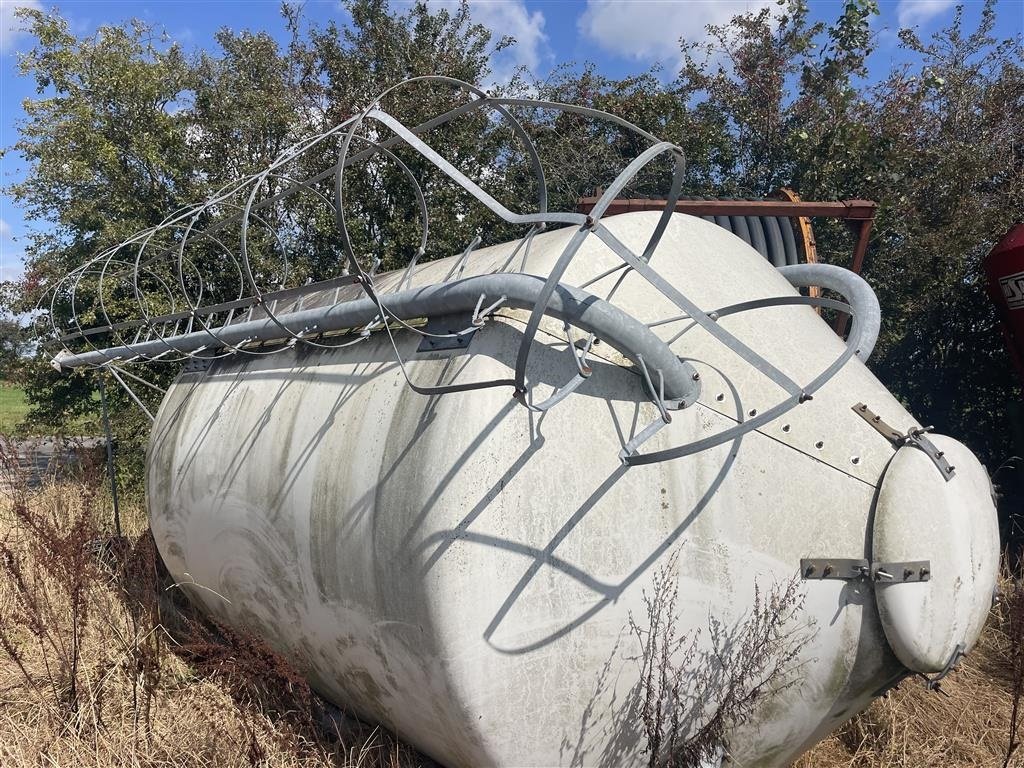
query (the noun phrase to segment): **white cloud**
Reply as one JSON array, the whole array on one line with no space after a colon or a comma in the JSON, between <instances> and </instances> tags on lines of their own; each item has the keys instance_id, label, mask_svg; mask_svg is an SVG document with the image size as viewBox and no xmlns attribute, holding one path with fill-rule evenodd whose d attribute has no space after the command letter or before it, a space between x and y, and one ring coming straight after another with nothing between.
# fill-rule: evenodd
<instances>
[{"instance_id":1,"label":"white cloud","mask_svg":"<svg viewBox=\"0 0 1024 768\"><path fill-rule=\"evenodd\" d=\"M38 10L42 9L41 3L37 0L0 0L0 54L5 54L13 50L18 38L24 34L23 26L24 22L15 16L15 9L23 7Z\"/></svg>"},{"instance_id":2,"label":"white cloud","mask_svg":"<svg viewBox=\"0 0 1024 768\"><path fill-rule=\"evenodd\" d=\"M6 221L0 218L0 242L6 242L12 239L12 228Z\"/></svg>"},{"instance_id":3,"label":"white cloud","mask_svg":"<svg viewBox=\"0 0 1024 768\"><path fill-rule=\"evenodd\" d=\"M621 57L649 63L661 62L674 66L681 61L680 37L690 41L702 41L707 37L706 26L726 24L735 15L776 7L774 0L690 0L686 2L667 2L655 0L588 0L586 9L576 23L582 35L595 43L606 52Z\"/></svg>"},{"instance_id":4,"label":"white cloud","mask_svg":"<svg viewBox=\"0 0 1024 768\"><path fill-rule=\"evenodd\" d=\"M925 23L942 14L954 6L954 0L900 0L896 10L899 27L911 27Z\"/></svg>"},{"instance_id":5,"label":"white cloud","mask_svg":"<svg viewBox=\"0 0 1024 768\"><path fill-rule=\"evenodd\" d=\"M497 44L506 35L515 38L516 44L492 56L492 81L507 82L518 67L523 67L536 74L542 63L553 58L548 37L544 30L546 20L542 11L529 11L526 7L524 0L468 0L473 22L483 25L492 31L492 46ZM458 5L457 0L433 0L431 5L454 10Z\"/></svg>"}]
</instances>

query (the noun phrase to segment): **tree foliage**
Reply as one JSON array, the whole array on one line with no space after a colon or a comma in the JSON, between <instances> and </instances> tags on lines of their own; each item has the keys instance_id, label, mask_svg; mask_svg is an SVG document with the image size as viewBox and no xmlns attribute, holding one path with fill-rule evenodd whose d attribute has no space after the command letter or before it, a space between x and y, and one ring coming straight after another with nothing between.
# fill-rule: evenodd
<instances>
[{"instance_id":1,"label":"tree foliage","mask_svg":"<svg viewBox=\"0 0 1024 768\"><path fill-rule=\"evenodd\" d=\"M1005 405L1020 396L1002 347L995 316L982 290L981 257L1024 208L1024 74L1021 42L994 40L994 4L988 1L977 29L967 29L960 10L949 26L925 41L904 29L900 41L917 62L868 78L876 0L849 0L830 25L813 21L803 0L783 0L777 9L746 13L711 29L705 44L682 42L682 65L669 81L656 71L620 79L604 77L591 65L561 67L542 80L523 72L499 90L603 108L683 147L687 160L685 195L766 197L785 185L809 199L871 198L881 203L865 269L884 306L884 326L872 367L913 412L966 441L992 467L1011 453ZM152 26L139 22L100 28L93 36L75 36L61 16L25 10L36 45L20 59L21 72L37 83L15 146L29 161L29 175L9 190L31 218L49 222L28 246L28 275L20 287L24 308L42 287L97 252L241 175L256 172L293 141L328 129L367 106L378 93L406 78L439 73L472 82L488 82L491 51L509 43L472 22L468 5L437 9L422 2L393 8L384 0L347 0L350 23L313 26L292 5L282 8L291 39L281 44L265 33L220 31L216 50L192 54L164 40ZM552 206L566 207L603 184L641 149L636 138L574 115L518 111L550 171ZM393 269L407 263L419 243L420 225L410 188L396 162L380 159L345 179L354 246L361 257ZM512 208L535 210L536 188L506 126L478 111L429 134L430 144ZM448 227L432 232L430 258L458 252L477 234L496 242L509 234L414 152L397 153L422 180L429 207ZM273 215L294 221L297 275L318 279L338 267L334 220L308 196L299 195ZM90 405L88 376L58 378L39 366L28 382L38 418L58 424ZM388 96L382 106L413 125L457 103L449 88L421 84ZM821 224L816 235L825 260L842 263L852 244L843 227ZM669 166L654 164L631 184L630 195L663 195ZM302 155L286 173L300 179L329 166L337 147ZM270 180L258 193L269 198L286 179Z\"/></svg>"},{"instance_id":2,"label":"tree foliage","mask_svg":"<svg viewBox=\"0 0 1024 768\"><path fill-rule=\"evenodd\" d=\"M349 27L313 28L289 5L283 9L293 39L283 48L265 32L218 32L216 52L188 53L168 41L152 26L139 21L101 27L93 34L76 38L64 17L32 9L20 10L36 43L19 61L22 75L34 78L38 97L27 100L15 148L27 159L31 171L7 190L23 206L27 218L48 223L26 247L26 276L10 309L29 312L44 289L100 251L161 220L170 212L200 200L240 176L260 171L287 145L338 123L388 86L413 75L444 73L475 83L487 79L489 31L470 22L468 7L434 13L422 2L396 14L381 0L354 0L347 5L353 20ZM352 211L355 246L365 253L378 243L387 268L408 260L418 224L408 210L413 199L394 168L384 164L368 173L349 175L346 195L376 209ZM37 423L63 429L96 406L90 395L95 384L91 373L56 374L42 358L24 374ZM293 278L316 278L338 266L338 247L333 220L301 194L274 214L302 224L301 238L294 245ZM110 387L122 451L137 476L146 432L144 418L125 395ZM488 165L476 141L482 127L465 121L444 131L437 149L476 161L480 171ZM115 286L107 298L107 311L132 313L132 296ZM440 249L470 239L474 218L468 216L462 229L438 238ZM297 179L319 163L319 171L330 158L303 156L300 166L287 169ZM412 116L435 113L421 91L409 100ZM431 204L459 210L436 182ZM359 231L359 220L392 222L389 231ZM53 307L57 325L66 325L73 311L66 302ZM277 178L258 191L262 199L272 196L288 179ZM157 383L167 383L176 372L169 366L154 369ZM275 275L257 266L257 278L272 283ZM151 392L140 391L152 411L158 402ZM37 317L41 330L49 312ZM94 318L79 314L83 326ZM207 286L216 296L217 281Z\"/></svg>"}]
</instances>

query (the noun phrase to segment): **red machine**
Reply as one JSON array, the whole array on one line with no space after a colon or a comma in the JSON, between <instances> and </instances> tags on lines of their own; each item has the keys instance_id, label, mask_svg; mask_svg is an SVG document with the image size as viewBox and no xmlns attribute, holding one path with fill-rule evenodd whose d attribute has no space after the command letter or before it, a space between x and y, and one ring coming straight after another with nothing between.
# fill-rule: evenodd
<instances>
[{"instance_id":1,"label":"red machine","mask_svg":"<svg viewBox=\"0 0 1024 768\"><path fill-rule=\"evenodd\" d=\"M983 265L987 277L989 294L999 313L1010 354L1019 375L1024 382L1024 221L1011 227L984 260Z\"/></svg>"}]
</instances>

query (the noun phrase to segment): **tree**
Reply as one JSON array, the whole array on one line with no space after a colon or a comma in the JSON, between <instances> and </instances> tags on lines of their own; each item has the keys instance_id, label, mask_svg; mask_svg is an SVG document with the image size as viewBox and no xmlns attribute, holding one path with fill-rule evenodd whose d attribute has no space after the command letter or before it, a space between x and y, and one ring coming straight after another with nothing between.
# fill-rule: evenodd
<instances>
[{"instance_id":1,"label":"tree","mask_svg":"<svg viewBox=\"0 0 1024 768\"><path fill-rule=\"evenodd\" d=\"M881 299L884 325L871 367L914 413L967 442L992 469L1011 453L1006 404L1021 396L1006 359L993 308L984 293L980 259L1024 209L1024 123L1019 119L1024 103L1024 60L1020 40L994 40L995 3L987 1L978 29L965 31L961 7L950 25L924 44L911 30L901 32L902 45L916 54L920 63L896 69L875 85L865 84L866 60L874 45L868 22L877 9L872 0L847 3L835 25L809 24L805 3L789 2L774 23L766 11L738 16L725 26L711 28L711 49L719 53L718 64L697 58L694 46L684 45L685 62L675 87L678 98L701 114L720 150L704 155L705 175L729 194L765 196L782 186L792 187L806 199L868 198L881 203L864 274ZM818 227L819 249L827 255L850 250L843 231Z\"/></svg>"},{"instance_id":2,"label":"tree","mask_svg":"<svg viewBox=\"0 0 1024 768\"><path fill-rule=\"evenodd\" d=\"M992 469L1011 454L1006 406L1021 395L1000 337L995 311L985 294L981 259L1024 210L1024 125L1019 118L1024 104L1024 55L1019 41L999 43L991 37L995 12L989 2L978 29L966 33L959 8L952 24L924 44L909 30L902 33L903 44L920 55L923 63L915 70L895 72L875 90L875 108L864 119L878 148L878 176L867 183L882 204L868 275L890 313L883 328L881 355L875 369L912 408L951 434L962 436Z\"/></svg>"},{"instance_id":3,"label":"tree","mask_svg":"<svg viewBox=\"0 0 1024 768\"><path fill-rule=\"evenodd\" d=\"M1024 121L1024 61L1020 40L994 40L995 5L987 1L977 30L965 30L962 10L926 44L904 29L901 45L916 54L917 64L895 68L874 84L867 83L867 59L876 44L869 24L878 7L873 0L846 2L834 25L810 22L806 2L788 0L773 17L768 10L738 15L727 24L710 27L707 44L682 43L683 65L675 82L663 87L652 74L614 82L587 68L578 75L567 69L531 87L545 97L607 109L683 146L687 154L686 195L771 197L782 186L794 188L805 199L874 199L880 206L864 272L883 304L883 326L871 367L914 414L968 443L992 471L1012 453L1007 408L1022 395L1006 357L993 308L985 295L981 258L1024 209ZM536 127L542 149L560 148L566 179L577 169L596 185L636 154L636 148L571 117ZM819 252L835 263L852 250L849 235L840 224L816 223ZM654 169L630 188L631 194L662 196L667 186L664 168ZM1006 514L1019 504L1019 496L1006 499ZM563 203L586 191L578 183Z\"/></svg>"},{"instance_id":4,"label":"tree","mask_svg":"<svg viewBox=\"0 0 1024 768\"><path fill-rule=\"evenodd\" d=\"M1021 107L1024 99L1021 41L994 41L994 4L986 4L979 29L966 32L961 14L927 43L904 31L901 43L920 60L869 84L866 78L875 0L850 0L831 26L811 21L803 0L783 0L774 16L762 9L710 28L708 45L682 44L683 63L676 79L665 85L654 71L616 81L590 67L562 67L544 80L521 75L498 90L603 108L681 146L687 157L685 194L701 196L766 196L787 185L807 199L871 198L881 203L865 272L881 298L886 317L872 367L911 410L965 441L992 467L1010 453L1005 403L1021 395L1004 357L993 313L981 289L980 257L1024 208ZM423 2L393 10L385 0L347 0L351 25L312 26L293 5L282 8L291 39L283 46L264 33L220 31L217 51L190 55L138 21L77 38L61 17L23 10L37 43L21 60L21 71L38 83L16 146L29 160L30 174L9 190L31 217L54 223L30 243L20 309L27 309L41 291L94 254L242 175L258 172L293 141L327 132L364 108L383 90L409 77L438 73L473 83L487 82L492 45L490 31L472 22L468 5L437 9ZM253 191L266 224L251 231L256 277L261 289L336 276L343 266L334 214L322 198L332 195L332 178L279 202L275 194L292 182L319 174L337 161L340 139L336 136L299 155ZM552 206L564 209L605 183L640 151L642 142L611 126L554 111L514 109L547 167ZM399 268L416 255L422 229L413 189L395 158L379 154L345 171L344 194L353 247L363 264ZM478 109L424 135L429 144L512 209L535 211L537 190L524 154L504 121ZM423 260L459 252L477 235L492 243L523 233L500 223L415 152L407 148L394 151L419 179L434 226ZM29 387L37 418L58 425L89 405L87 376L59 377L40 364L31 369ZM422 81L392 92L378 105L411 126L461 103L467 97L447 85ZM238 272L214 240L197 238L191 262L207 265L202 288L206 298L237 296ZM671 168L667 157L635 178L627 194L663 196ZM818 225L817 238L823 254L850 252L849 236L838 226ZM106 300L110 311L138 314L133 294L123 286L111 285ZM369 120L352 145L356 153L391 134ZM146 279L178 284L172 261L157 262ZM52 319L66 326L72 308L58 300ZM239 236L237 224L218 235L228 243ZM182 279L193 295L200 288L191 272ZM290 251L287 279L278 251ZM207 226L213 214L206 210L197 225ZM245 203L236 195L221 208Z\"/></svg>"},{"instance_id":5,"label":"tree","mask_svg":"<svg viewBox=\"0 0 1024 768\"><path fill-rule=\"evenodd\" d=\"M48 222L48 228L32 236L26 252L26 272L18 311L31 311L45 288L110 245L159 220L180 201L202 193L187 144L187 121L174 107L191 83L191 65L179 47L163 45L153 29L140 23L102 27L94 36L76 39L64 18L31 9L22 10L37 44L19 60L21 73L34 78L39 98L25 101L26 113L15 148L28 160L31 169L25 180L10 187L9 192L24 207L27 218ZM33 409L29 418L49 428L63 429L95 407L90 396L94 383L88 375L60 376L42 361L26 369L27 390ZM141 418L123 397L114 406L126 414L119 422L127 444L140 443ZM68 322L73 308L58 300L53 319L58 325ZM36 329L46 338L50 312L38 315ZM80 319L85 324L93 318L87 311Z\"/></svg>"},{"instance_id":6,"label":"tree","mask_svg":"<svg viewBox=\"0 0 1024 768\"><path fill-rule=\"evenodd\" d=\"M11 281L0 282L0 382L9 382L18 380L26 358L31 352L33 345L31 329L21 322L9 311L17 299L17 286Z\"/></svg>"},{"instance_id":7,"label":"tree","mask_svg":"<svg viewBox=\"0 0 1024 768\"><path fill-rule=\"evenodd\" d=\"M239 177L258 172L295 141L333 128L387 87L407 77L440 73L475 83L487 79L489 31L471 22L468 5L435 12L422 1L397 14L382 0L348 0L352 26L311 27L293 6L282 7L292 39L284 49L265 33L219 31L217 52L189 55L150 25L139 21L101 27L95 34L76 38L64 17L31 9L19 10L36 45L19 60L21 73L36 80L37 98L28 101L15 148L29 160L29 174L7 190L24 207L27 217L51 224L30 241L15 311L26 312L67 273L139 231L160 223L168 213L199 201ZM286 239L290 285L336 275L343 266L333 214L312 194L302 193L270 206L259 214L267 226L250 234L255 276L261 290L277 287L285 278L278 247ZM395 162L378 162L346 174L346 195L357 251L382 256L387 269L407 263L420 237L413 197ZM96 407L89 395L94 385L91 373L58 374L49 367L44 352L26 374L34 421L60 430ZM422 179L430 208L456 224L433 232L431 257L462 250L480 228L481 212L455 196L453 185L408 151L402 158ZM492 164L500 142L479 141L490 125L487 114L476 114L432 133L430 142L479 178ZM201 287L191 270L182 275L185 290L210 300L237 295L239 274L213 238L190 239L189 263L205 265ZM412 125L453 105L459 96L448 86L425 85L399 92L383 106ZM144 300L150 312L182 307L174 258L158 258L142 272ZM256 203L271 199L289 183L312 175L336 163L337 141L302 156L256 189ZM117 421L122 452L138 470L147 428L128 397L111 386L112 409L127 416ZM140 308L129 282L113 279L103 287L106 311L114 320L137 316ZM50 323L61 329L73 326L72 307L60 292L36 319L40 337L50 338ZM176 244L182 227L167 229L151 242L147 255ZM154 366L149 372L158 384L168 383L177 369ZM129 273L136 249L126 249L114 256ZM77 319L85 327L97 317L79 302ZM229 244L239 236L237 224L217 234ZM157 398L144 388L138 393L154 411ZM220 207L237 209L245 201L236 195ZM84 280L80 299L99 288ZM210 223L210 212L203 212L198 229ZM329 195L332 179L325 180L320 191ZM368 222L390 223L374 230Z\"/></svg>"}]
</instances>

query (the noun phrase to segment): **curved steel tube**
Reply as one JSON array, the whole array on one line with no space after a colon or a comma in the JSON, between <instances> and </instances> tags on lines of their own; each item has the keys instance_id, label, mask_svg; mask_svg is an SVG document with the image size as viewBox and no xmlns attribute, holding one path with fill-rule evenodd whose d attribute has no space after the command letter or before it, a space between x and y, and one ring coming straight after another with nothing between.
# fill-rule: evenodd
<instances>
[{"instance_id":1,"label":"curved steel tube","mask_svg":"<svg viewBox=\"0 0 1024 768\"><path fill-rule=\"evenodd\" d=\"M777 270L796 288L816 286L834 291L844 296L852 308L854 316L859 321L857 328L851 330L847 344L854 348L854 355L865 362L869 359L879 335L881 322L881 309L876 295L868 283L854 272L834 265L819 263L808 263L781 267Z\"/></svg>"},{"instance_id":2,"label":"curved steel tube","mask_svg":"<svg viewBox=\"0 0 1024 768\"><path fill-rule=\"evenodd\" d=\"M545 313L594 334L636 363L641 356L651 367L663 370L666 396L692 404L699 392L699 383L693 378L694 370L688 363L679 360L669 347L641 322L608 302L581 290L560 285L551 296ZM59 354L53 361L62 368L101 365L119 357L142 357L164 351L168 345L183 353L209 345L211 332L224 345L236 345L247 339L274 340L287 336L281 333L281 325L292 335L317 327L317 333L358 327L370 322L379 315L379 304L367 296L326 309L320 308L279 315L275 321L269 318L239 323L212 331L199 331L173 338L109 348L103 351L78 354ZM386 309L389 314L404 319L473 311L481 296L506 296L505 306L520 309L534 309L545 284L544 278L521 274L494 274L471 277L447 284L438 284L388 295Z\"/></svg>"},{"instance_id":3,"label":"curved steel tube","mask_svg":"<svg viewBox=\"0 0 1024 768\"><path fill-rule=\"evenodd\" d=\"M880 325L880 311L877 298L868 284L853 272L833 265L819 264L789 265L778 269L794 287L809 287L815 285L839 292L848 300L853 319L852 326L844 352L827 368L797 393L791 395L773 407L716 434L684 445L644 454L630 452L640 444L636 441L625 447L621 457L624 463L632 465L650 464L694 454L732 440L770 422L807 400L836 374L854 356L866 361L874 345ZM816 297L773 297L732 306L734 312L788 303L828 306L835 303L830 300ZM660 427L653 429L660 422L655 422L646 436L652 436Z\"/></svg>"}]
</instances>

